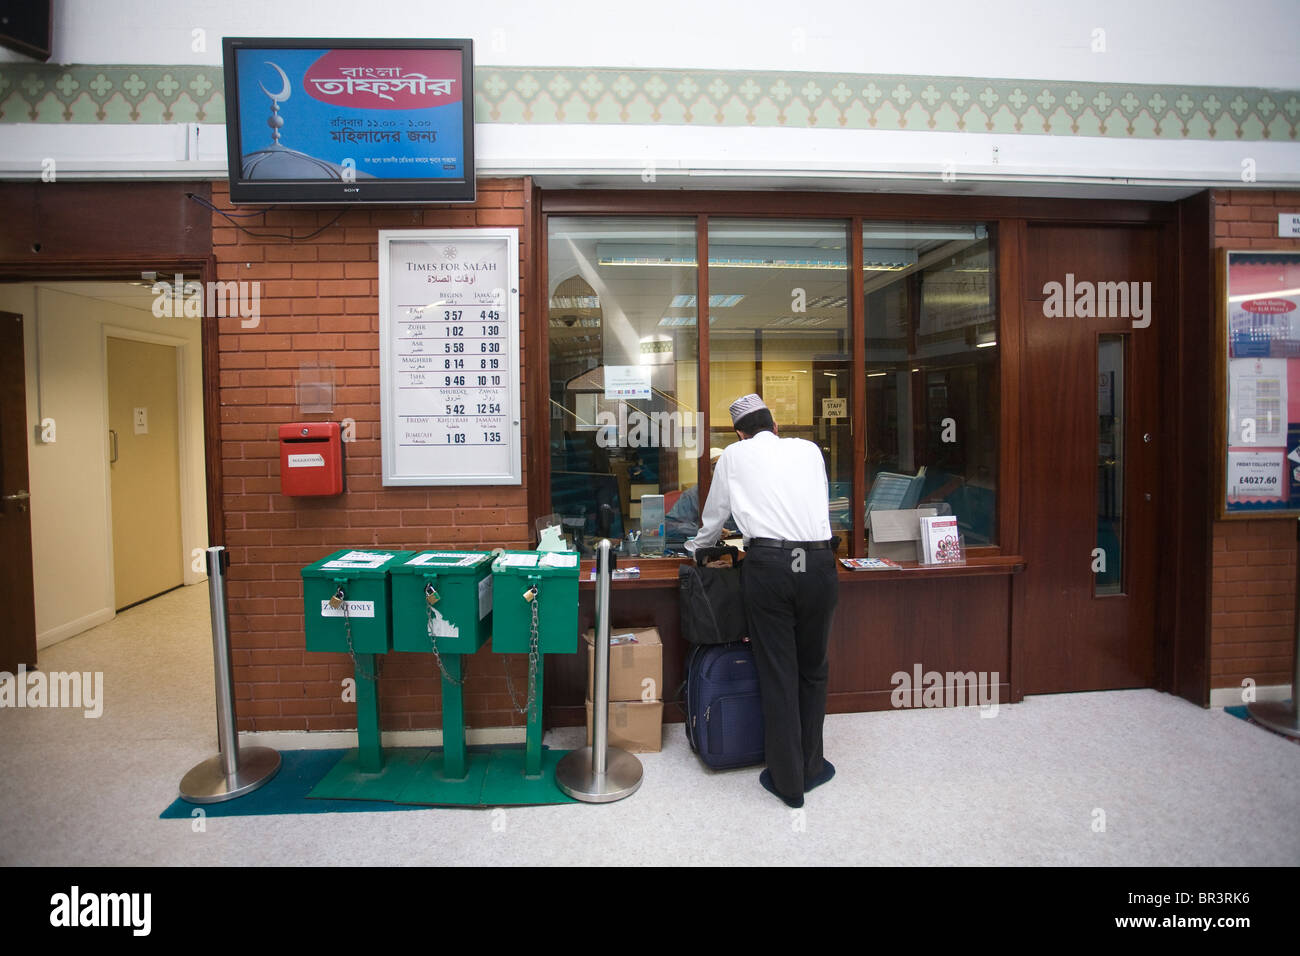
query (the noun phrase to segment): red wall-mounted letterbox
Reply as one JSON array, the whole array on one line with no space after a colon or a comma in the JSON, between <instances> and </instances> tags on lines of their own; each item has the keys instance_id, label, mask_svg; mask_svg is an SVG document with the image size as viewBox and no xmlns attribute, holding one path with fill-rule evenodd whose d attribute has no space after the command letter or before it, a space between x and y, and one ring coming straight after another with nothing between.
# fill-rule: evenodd
<instances>
[{"instance_id":1,"label":"red wall-mounted letterbox","mask_svg":"<svg viewBox=\"0 0 1300 956\"><path fill-rule=\"evenodd\" d=\"M281 491L285 496L329 496L341 494L344 490L343 451L340 424L333 422L286 423L279 427Z\"/></svg>"}]
</instances>

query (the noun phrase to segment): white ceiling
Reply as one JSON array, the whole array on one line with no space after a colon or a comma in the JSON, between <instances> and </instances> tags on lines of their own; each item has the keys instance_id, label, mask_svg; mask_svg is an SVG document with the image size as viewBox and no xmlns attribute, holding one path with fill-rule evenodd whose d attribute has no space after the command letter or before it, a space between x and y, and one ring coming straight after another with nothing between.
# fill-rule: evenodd
<instances>
[{"instance_id":1,"label":"white ceiling","mask_svg":"<svg viewBox=\"0 0 1300 956\"><path fill-rule=\"evenodd\" d=\"M55 291L134 309L152 314L153 305L155 298L151 284L138 285L124 280L98 280L94 281L71 281L49 282L44 281L35 283L36 288ZM169 281L163 277L159 277L164 281Z\"/></svg>"}]
</instances>

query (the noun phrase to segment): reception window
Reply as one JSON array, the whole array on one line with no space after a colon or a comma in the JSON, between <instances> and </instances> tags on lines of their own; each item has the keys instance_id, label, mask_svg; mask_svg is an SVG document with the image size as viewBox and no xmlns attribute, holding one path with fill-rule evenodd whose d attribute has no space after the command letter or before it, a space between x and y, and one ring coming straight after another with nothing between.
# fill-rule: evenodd
<instances>
[{"instance_id":1,"label":"reception window","mask_svg":"<svg viewBox=\"0 0 1300 956\"><path fill-rule=\"evenodd\" d=\"M867 508L945 507L956 516L968 547L995 543L998 446L998 353L993 249L986 226L870 222L863 225L866 404Z\"/></svg>"},{"instance_id":2,"label":"reception window","mask_svg":"<svg viewBox=\"0 0 1300 956\"><path fill-rule=\"evenodd\" d=\"M743 394L758 392L771 411L781 436L803 438L818 444L826 458L831 504L831 527L846 549L852 522L853 440L849 422L851 371L849 300L848 223L843 221L806 222L782 220L710 219L708 228L710 312L709 327L710 447L722 448L737 439L729 414L729 404Z\"/></svg>"},{"instance_id":3,"label":"reception window","mask_svg":"<svg viewBox=\"0 0 1300 956\"><path fill-rule=\"evenodd\" d=\"M782 436L806 438L820 446L827 464L831 530L842 539L841 553L865 553L864 541L852 541L854 524L876 507L936 507L956 514L968 547L996 544L999 407L997 280L993 228L977 222L948 224L795 218L550 215L547 219L550 504L586 552L597 536L648 541L650 546L624 549L642 556L683 553L684 542L698 529L701 485L707 486L710 455L736 440L727 406L740 395L757 391L772 411ZM703 228L708 244L706 271L701 274L696 242ZM855 262L855 229L861 227L862 261ZM865 382L865 395L854 395L854 377ZM701 407L701 383L707 382L707 408ZM701 345L707 346L708 364L700 366ZM853 486L858 467L866 479ZM904 487L907 501L892 501Z\"/></svg>"},{"instance_id":4,"label":"reception window","mask_svg":"<svg viewBox=\"0 0 1300 956\"><path fill-rule=\"evenodd\" d=\"M695 219L597 219L552 217L548 226L551 506L584 552L599 537L630 539L650 529L655 535L684 492L695 486L703 426L698 405ZM661 536L654 544L647 538L648 555L665 550Z\"/></svg>"}]
</instances>

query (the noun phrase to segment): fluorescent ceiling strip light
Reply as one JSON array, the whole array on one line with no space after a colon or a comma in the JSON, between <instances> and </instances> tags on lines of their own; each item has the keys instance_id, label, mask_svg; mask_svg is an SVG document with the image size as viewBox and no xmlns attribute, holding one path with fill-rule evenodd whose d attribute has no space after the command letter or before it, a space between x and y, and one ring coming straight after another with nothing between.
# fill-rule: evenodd
<instances>
[{"instance_id":1,"label":"fluorescent ceiling strip light","mask_svg":"<svg viewBox=\"0 0 1300 956\"><path fill-rule=\"evenodd\" d=\"M863 227L863 240L894 240L898 239L917 240L974 240L987 238L987 228L982 225L970 227L950 227L938 226L930 228L923 227L912 229L891 227L883 225L877 226L866 222Z\"/></svg>"},{"instance_id":2,"label":"fluorescent ceiling strip light","mask_svg":"<svg viewBox=\"0 0 1300 956\"><path fill-rule=\"evenodd\" d=\"M1300 296L1300 288L1289 289L1230 296L1228 302L1235 302L1248 301L1258 299L1276 297L1293 297Z\"/></svg>"},{"instance_id":3,"label":"fluorescent ceiling strip light","mask_svg":"<svg viewBox=\"0 0 1300 956\"><path fill-rule=\"evenodd\" d=\"M719 246L710 248L709 263L710 268L777 268L823 270L842 270L846 268L847 258L843 251L771 246ZM678 252L666 247L620 243L598 243L596 252L599 265L694 267L698 264L694 253Z\"/></svg>"},{"instance_id":4,"label":"fluorescent ceiling strip light","mask_svg":"<svg viewBox=\"0 0 1300 956\"><path fill-rule=\"evenodd\" d=\"M579 296L553 296L550 301L550 308L555 309L559 308L570 309L600 309L599 297L592 295L581 295Z\"/></svg>"},{"instance_id":5,"label":"fluorescent ceiling strip light","mask_svg":"<svg viewBox=\"0 0 1300 956\"><path fill-rule=\"evenodd\" d=\"M710 307L725 308L733 307L746 297L742 294L710 294ZM696 303L696 296L692 294L677 294L670 303L670 308L679 308L694 307Z\"/></svg>"}]
</instances>

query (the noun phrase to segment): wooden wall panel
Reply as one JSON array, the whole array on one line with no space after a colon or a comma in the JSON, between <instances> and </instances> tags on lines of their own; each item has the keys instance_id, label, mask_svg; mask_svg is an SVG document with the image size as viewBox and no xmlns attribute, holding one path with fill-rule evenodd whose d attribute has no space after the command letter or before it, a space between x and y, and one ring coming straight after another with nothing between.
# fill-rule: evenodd
<instances>
[{"instance_id":1,"label":"wooden wall panel","mask_svg":"<svg viewBox=\"0 0 1300 956\"><path fill-rule=\"evenodd\" d=\"M924 671L982 672L999 685L999 701L1008 703L1010 573L987 576L918 578L914 580L842 580L831 634L829 653L828 713L890 709L896 671L911 675L916 664ZM664 644L664 722L679 722L685 718L678 691L684 679L688 645L681 639L676 588L615 589L611 596L612 627L657 626ZM585 724L586 653L546 659L547 725L572 726ZM580 629L594 626L594 590L583 589L580 595Z\"/></svg>"},{"instance_id":2,"label":"wooden wall panel","mask_svg":"<svg viewBox=\"0 0 1300 956\"><path fill-rule=\"evenodd\" d=\"M185 196L190 192L206 200L212 189L208 182L0 182L0 262L6 276L49 278L49 265L77 265L76 276L85 278L120 274L124 263L147 268L150 261L158 258L160 266L183 260L200 261L211 255L212 214L203 204Z\"/></svg>"}]
</instances>

